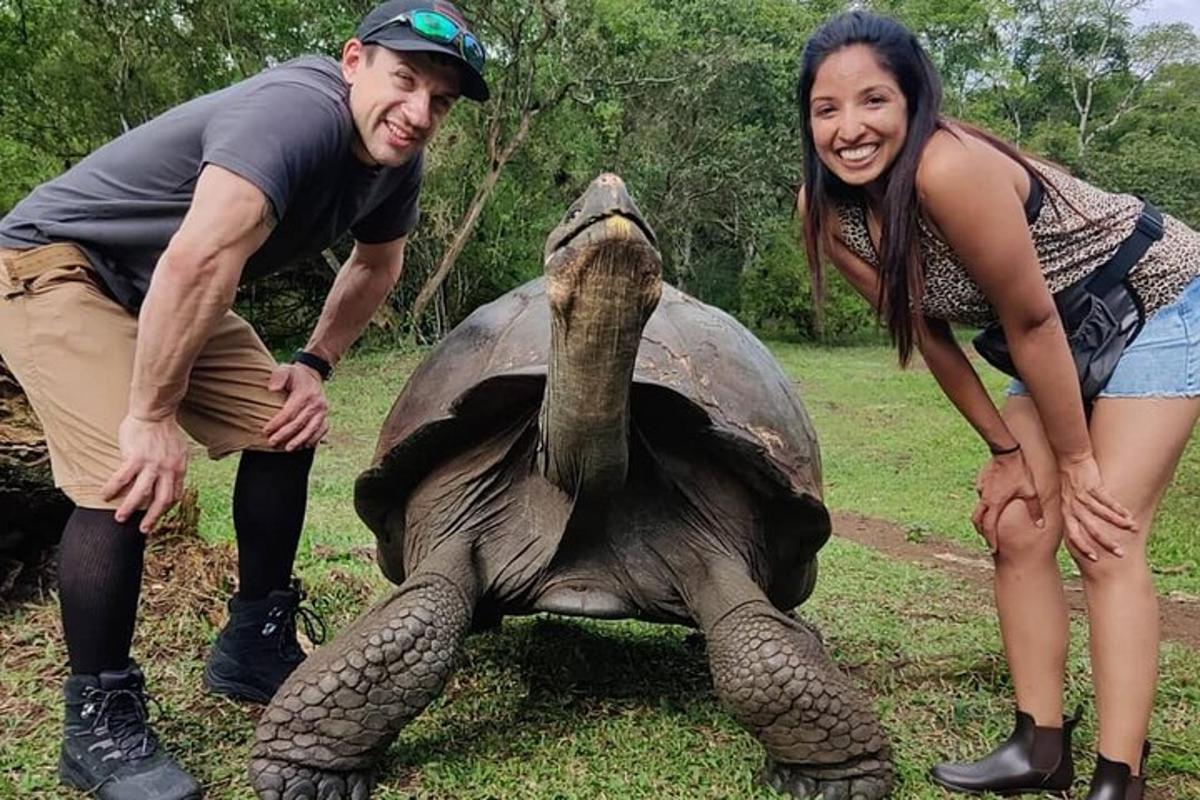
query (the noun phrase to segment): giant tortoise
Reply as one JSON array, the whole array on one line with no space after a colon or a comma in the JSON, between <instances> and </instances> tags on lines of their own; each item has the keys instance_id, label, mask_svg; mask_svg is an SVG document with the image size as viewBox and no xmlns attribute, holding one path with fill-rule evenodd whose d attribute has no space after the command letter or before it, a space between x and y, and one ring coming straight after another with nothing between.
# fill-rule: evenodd
<instances>
[{"instance_id":1,"label":"giant tortoise","mask_svg":"<svg viewBox=\"0 0 1200 800\"><path fill-rule=\"evenodd\" d=\"M308 659L278 691L260 722L251 759L251 780L262 798L367 798L372 767L401 729L441 692L473 622L538 612L694 625L705 635L714 685L720 700L767 748L766 781L795 797L879 799L890 791L893 771L889 744L870 705L830 661L816 632L788 612L810 595L817 574L816 553L830 535L830 518L821 498L820 462L814 430L790 382L762 344L731 317L663 283L655 238L617 176L603 175L574 203L546 242L544 276L480 308L450 333L413 373L384 425L373 465L356 481L356 510L378 538L378 563L399 589Z\"/></svg>"}]
</instances>

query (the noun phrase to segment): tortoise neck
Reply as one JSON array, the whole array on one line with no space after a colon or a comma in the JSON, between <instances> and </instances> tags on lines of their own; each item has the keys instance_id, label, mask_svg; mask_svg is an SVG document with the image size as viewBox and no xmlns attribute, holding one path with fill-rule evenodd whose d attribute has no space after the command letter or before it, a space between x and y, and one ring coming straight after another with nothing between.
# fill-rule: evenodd
<instances>
[{"instance_id":1,"label":"tortoise neck","mask_svg":"<svg viewBox=\"0 0 1200 800\"><path fill-rule=\"evenodd\" d=\"M546 389L539 417L541 440L538 465L545 476L564 491L578 497L604 495L624 485L629 463L630 408L631 385L641 333L660 296L661 282L657 260L649 260L631 248L610 246L547 273L547 297L551 307L551 342Z\"/></svg>"}]
</instances>

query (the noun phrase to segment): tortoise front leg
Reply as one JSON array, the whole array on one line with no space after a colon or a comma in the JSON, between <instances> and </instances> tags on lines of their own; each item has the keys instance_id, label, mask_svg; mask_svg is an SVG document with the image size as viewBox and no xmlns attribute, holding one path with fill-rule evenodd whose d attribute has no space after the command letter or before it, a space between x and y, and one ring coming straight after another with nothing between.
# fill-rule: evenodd
<instances>
[{"instance_id":1,"label":"tortoise front leg","mask_svg":"<svg viewBox=\"0 0 1200 800\"><path fill-rule=\"evenodd\" d=\"M461 564L445 573L422 570L404 583L397 592L358 619L338 637L308 658L278 691L259 722L249 768L252 785L263 800L365 800L371 792L371 770L402 728L442 692L469 630L477 591L467 555Z\"/></svg>"},{"instance_id":2,"label":"tortoise front leg","mask_svg":"<svg viewBox=\"0 0 1200 800\"><path fill-rule=\"evenodd\" d=\"M861 694L830 660L816 631L774 608L758 586L731 564L697 577L687 600L707 637L710 666L717 695L738 721L760 740L769 754L763 778L772 788L797 798L822 797L826 800L876 800L889 794L894 779L890 745L873 710Z\"/></svg>"}]
</instances>

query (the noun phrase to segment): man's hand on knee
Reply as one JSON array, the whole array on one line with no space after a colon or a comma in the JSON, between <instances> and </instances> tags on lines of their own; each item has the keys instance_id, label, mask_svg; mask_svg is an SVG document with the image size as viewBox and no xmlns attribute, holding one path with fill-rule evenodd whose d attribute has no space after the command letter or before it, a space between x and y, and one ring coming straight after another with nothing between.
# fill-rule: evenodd
<instances>
[{"instance_id":1,"label":"man's hand on knee","mask_svg":"<svg viewBox=\"0 0 1200 800\"><path fill-rule=\"evenodd\" d=\"M118 430L118 441L123 463L101 490L106 500L113 500L125 491L125 496L115 514L117 522L126 522L134 512L141 508L148 509L139 527L144 534L152 531L158 519L182 497L187 460L187 443L173 415L159 420L149 420L126 416Z\"/></svg>"},{"instance_id":2,"label":"man's hand on knee","mask_svg":"<svg viewBox=\"0 0 1200 800\"><path fill-rule=\"evenodd\" d=\"M289 451L315 447L328 431L328 403L321 378L314 370L301 364L285 364L276 368L269 383L269 388L274 391L283 391L287 393L287 398L282 409L263 428L271 446Z\"/></svg>"}]
</instances>

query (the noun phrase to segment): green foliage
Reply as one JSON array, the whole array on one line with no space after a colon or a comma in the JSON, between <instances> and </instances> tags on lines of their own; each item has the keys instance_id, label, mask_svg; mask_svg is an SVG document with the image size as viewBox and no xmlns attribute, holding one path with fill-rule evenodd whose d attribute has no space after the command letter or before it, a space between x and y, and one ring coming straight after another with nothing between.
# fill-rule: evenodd
<instances>
[{"instance_id":1,"label":"green foliage","mask_svg":"<svg viewBox=\"0 0 1200 800\"><path fill-rule=\"evenodd\" d=\"M11 208L34 186L54 171L56 166L52 159L44 153L19 141L10 138L0 137L0 186L0 209Z\"/></svg>"},{"instance_id":2,"label":"green foliage","mask_svg":"<svg viewBox=\"0 0 1200 800\"><path fill-rule=\"evenodd\" d=\"M461 102L431 148L418 230L393 305L408 310L451 243L490 165L485 144L491 131L507 142L529 112L529 132L504 165L466 245L419 326L426 334L438 336L478 305L539 274L542 241L568 203L602 170L621 173L659 236L667 278L700 298L786 336L813 336L805 263L787 224L801 171L794 88L801 49L816 24L846 5L839 0L464 0L462 6L492 50L488 73L496 98L486 107ZM1200 183L1194 181L1200 144L1200 61L1195 33L1183 26L1134 27L1127 3L1108 4L1087 0L876 0L866 5L899 16L922 37L944 80L947 113L978 122L1113 189L1142 193L1194 225L1200 220ZM336 54L371 0L22 0L0 4L0 214L28 191L125 129L172 106L300 53ZM323 257L242 294L241 304L276 343L305 336L331 278ZM828 314L833 337L876 330L871 312L842 285L831 280ZM344 257L349 242L334 247Z\"/></svg>"},{"instance_id":3,"label":"green foliage","mask_svg":"<svg viewBox=\"0 0 1200 800\"><path fill-rule=\"evenodd\" d=\"M767 234L766 245L741 276L738 301L739 314L744 323L771 337L814 339L821 335L828 342L841 342L861 338L865 335L882 336L873 312L857 293L832 269L827 268L824 329L819 335L816 325L809 272L803 248L790 224L781 224Z\"/></svg>"},{"instance_id":4,"label":"green foliage","mask_svg":"<svg viewBox=\"0 0 1200 800\"><path fill-rule=\"evenodd\" d=\"M1200 152L1195 141L1166 132L1132 131L1124 136L1093 165L1089 177L1115 189L1151 198L1155 204L1194 227L1200 227L1200 195L1196 191L1196 176L1200 174Z\"/></svg>"}]
</instances>

